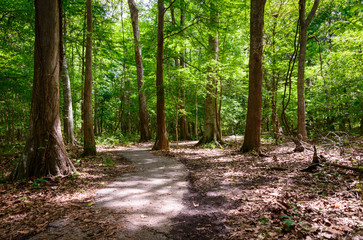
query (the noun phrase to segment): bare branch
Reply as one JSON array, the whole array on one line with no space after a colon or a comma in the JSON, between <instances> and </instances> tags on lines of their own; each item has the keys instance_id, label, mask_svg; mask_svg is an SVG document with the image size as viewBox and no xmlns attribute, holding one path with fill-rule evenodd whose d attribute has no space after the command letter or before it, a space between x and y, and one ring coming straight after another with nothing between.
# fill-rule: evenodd
<instances>
[{"instance_id":1,"label":"bare branch","mask_svg":"<svg viewBox=\"0 0 363 240\"><path fill-rule=\"evenodd\" d=\"M191 27L197 23L201 21L199 20L195 22L184 28L177 32L172 34L165 37L164 36L164 40L168 38L179 34L183 32L187 29Z\"/></svg>"},{"instance_id":2,"label":"bare branch","mask_svg":"<svg viewBox=\"0 0 363 240\"><path fill-rule=\"evenodd\" d=\"M178 0L173 0L175 1L172 1L168 7L164 9L163 15L164 14L168 11L167 10Z\"/></svg>"},{"instance_id":3,"label":"bare branch","mask_svg":"<svg viewBox=\"0 0 363 240\"><path fill-rule=\"evenodd\" d=\"M318 7L319 3L320 0L315 0L314 3L314 4L306 20L305 19L305 23L304 23L307 28L310 24L314 15L315 15L316 11Z\"/></svg>"}]
</instances>

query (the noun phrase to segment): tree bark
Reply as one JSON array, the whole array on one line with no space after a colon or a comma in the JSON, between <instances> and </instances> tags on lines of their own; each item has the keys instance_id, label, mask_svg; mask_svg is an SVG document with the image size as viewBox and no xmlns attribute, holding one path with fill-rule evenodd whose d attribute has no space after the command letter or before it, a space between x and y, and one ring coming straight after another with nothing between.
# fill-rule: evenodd
<instances>
[{"instance_id":1,"label":"tree bark","mask_svg":"<svg viewBox=\"0 0 363 240\"><path fill-rule=\"evenodd\" d=\"M68 69L66 53L66 42L64 38L65 35L66 37L66 29L67 25L66 12L64 12L64 18L63 29L61 50L62 64L62 72L61 72L63 87L63 123L64 129L65 143L72 145L76 144L76 140L74 134L73 116L72 99L70 80Z\"/></svg>"},{"instance_id":2,"label":"tree bark","mask_svg":"<svg viewBox=\"0 0 363 240\"><path fill-rule=\"evenodd\" d=\"M183 140L189 140L191 139L189 131L188 123L188 119L186 114L185 103L185 80L183 77L182 82L182 87L181 92L182 90L181 96L180 113L180 139ZM184 1L181 1L183 5L181 9L180 24L183 29L185 25L185 16L184 5ZM185 56L186 58L186 51L184 48L182 51L182 55L180 59L180 62L181 68L185 69L186 67Z\"/></svg>"},{"instance_id":3,"label":"tree bark","mask_svg":"<svg viewBox=\"0 0 363 240\"><path fill-rule=\"evenodd\" d=\"M128 4L130 9L131 18L132 22L134 38L134 43L135 57L137 72L137 79L139 95L139 107L140 129L140 142L145 142L151 139L151 136L149 130L148 116L147 109L145 92L142 88L144 83L144 73L143 66L141 49L140 44L140 36L138 20L138 8L137 8L134 0L128 0Z\"/></svg>"},{"instance_id":4,"label":"tree bark","mask_svg":"<svg viewBox=\"0 0 363 240\"><path fill-rule=\"evenodd\" d=\"M194 133L195 139L198 139L198 93L196 89L195 96L195 112L194 127Z\"/></svg>"},{"instance_id":5,"label":"tree bark","mask_svg":"<svg viewBox=\"0 0 363 240\"><path fill-rule=\"evenodd\" d=\"M271 117L272 125L272 129L274 136L274 138L277 142L279 138L279 122L277 110L277 92L278 86L279 76L276 72L276 57L275 55L276 51L275 47L276 43L275 39L276 33L277 19L279 15L278 13L277 15L275 15L274 23L272 31L272 77L271 98L271 102L272 110Z\"/></svg>"},{"instance_id":6,"label":"tree bark","mask_svg":"<svg viewBox=\"0 0 363 240\"><path fill-rule=\"evenodd\" d=\"M84 120L83 124L84 136L84 149L83 156L96 155L96 148L94 132L93 126L92 95L92 33L93 29L92 24L92 0L87 0L86 4L87 10L87 31L86 54L86 68L85 73L84 96Z\"/></svg>"},{"instance_id":7,"label":"tree bark","mask_svg":"<svg viewBox=\"0 0 363 240\"><path fill-rule=\"evenodd\" d=\"M61 69L61 52L61 1L35 0L35 38L34 61L34 69L33 90L30 117L29 129L23 156L19 161L12 175L13 179L20 180L25 178L36 177L38 178L47 175L68 175L73 173L75 169L66 152L62 137L61 128L59 101L59 85Z\"/></svg>"},{"instance_id":8,"label":"tree bark","mask_svg":"<svg viewBox=\"0 0 363 240\"><path fill-rule=\"evenodd\" d=\"M263 71L262 67L263 47L263 38L264 16L264 9L266 0L251 0L250 27L250 46L249 69L249 89L248 104L246 128L244 142L241 151L244 152L254 151L259 152L261 143L261 134L262 90L262 81Z\"/></svg>"},{"instance_id":9,"label":"tree bark","mask_svg":"<svg viewBox=\"0 0 363 240\"><path fill-rule=\"evenodd\" d=\"M315 13L317 9L319 4L319 0L315 0L311 11L305 20L306 4L306 0L299 0L299 17L300 33L299 42L300 46L298 64L298 77L297 84L298 106L298 113L297 134L301 136L302 140L306 141L307 135L305 120L305 100L304 85L305 63L306 54L307 38L307 30Z\"/></svg>"},{"instance_id":10,"label":"tree bark","mask_svg":"<svg viewBox=\"0 0 363 240\"><path fill-rule=\"evenodd\" d=\"M84 16L83 26L82 41L82 54L81 59L82 57L82 66L81 64L82 70L82 79L81 98L82 98L81 105L81 118L84 123L84 92L85 74L85 47L86 37L86 33L87 17L87 9L85 9ZM85 124L82 124L80 133L83 134L84 131L83 126Z\"/></svg>"},{"instance_id":11,"label":"tree bark","mask_svg":"<svg viewBox=\"0 0 363 240\"><path fill-rule=\"evenodd\" d=\"M163 0L158 0L158 22L157 45L157 62L156 79L157 101L157 134L155 143L152 150L164 150L169 148L169 144L166 127L165 108L165 95L163 79L163 61L164 27L164 17L165 9Z\"/></svg>"},{"instance_id":12,"label":"tree bark","mask_svg":"<svg viewBox=\"0 0 363 240\"><path fill-rule=\"evenodd\" d=\"M62 71L63 93L63 115L64 121L63 119L65 142L73 146L76 142L76 140L74 135L73 116L72 99L70 81L67 64L66 55L64 46L63 44L62 56L63 60L62 61Z\"/></svg>"},{"instance_id":13,"label":"tree bark","mask_svg":"<svg viewBox=\"0 0 363 240\"><path fill-rule=\"evenodd\" d=\"M221 137L219 134L217 120L217 70L215 65L219 58L219 38L217 30L216 30L218 22L218 12L215 5L211 2L210 23L211 27L209 37L209 50L210 58L212 61L212 66L210 66L208 70L207 79L205 105L204 133L197 145L205 144L213 141L217 143L222 142Z\"/></svg>"}]
</instances>

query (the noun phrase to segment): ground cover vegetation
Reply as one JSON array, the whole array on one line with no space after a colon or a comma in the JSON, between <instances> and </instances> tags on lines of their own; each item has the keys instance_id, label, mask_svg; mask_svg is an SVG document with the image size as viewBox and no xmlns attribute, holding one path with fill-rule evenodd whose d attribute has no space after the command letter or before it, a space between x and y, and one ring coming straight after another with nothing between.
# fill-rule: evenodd
<instances>
[{"instance_id":1,"label":"ground cover vegetation","mask_svg":"<svg viewBox=\"0 0 363 240\"><path fill-rule=\"evenodd\" d=\"M237 184L229 186L222 203L212 207L219 209L215 216L221 224L208 223L197 230L209 236L217 231L232 238L252 237L273 238L282 234L323 238L353 238L361 233L362 222L354 218L361 212L362 142L363 129L362 2L352 0L320 1L290 0L286 1L208 0L153 0L149 1L119 0L59 0L55 1L1 0L0 5L0 152L1 229L6 229L6 238L30 236L66 214L62 209L78 206L73 212L87 210L89 201L82 197L83 205L74 200L75 187L67 182L77 182L80 188L89 189L88 198L99 183L129 170L129 163L113 153L104 153L104 146L153 141L151 148L181 160L190 170L191 192L202 192L201 197L208 197L205 191L222 186L229 179ZM53 212L37 203L47 202L46 206L56 202L61 188L67 203L58 203L60 212ZM179 150L180 140L197 140L195 148ZM237 144L223 137L229 135L245 135ZM31 220L43 212L50 217L38 223ZM226 154L228 165L219 166L220 155ZM255 196L245 207L245 194ZM169 141L177 141L169 153ZM189 203L199 205L192 196ZM191 237L201 235L191 230ZM180 228L186 230L180 218ZM328 222L321 219L328 215ZM199 188L211 185L207 190ZM335 211L325 210L332 206Z\"/></svg>"}]
</instances>

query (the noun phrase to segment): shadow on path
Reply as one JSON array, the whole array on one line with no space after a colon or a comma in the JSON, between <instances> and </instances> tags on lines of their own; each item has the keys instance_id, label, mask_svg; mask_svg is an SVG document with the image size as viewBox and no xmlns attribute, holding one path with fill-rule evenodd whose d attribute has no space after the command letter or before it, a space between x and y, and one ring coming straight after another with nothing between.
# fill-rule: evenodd
<instances>
[{"instance_id":1,"label":"shadow on path","mask_svg":"<svg viewBox=\"0 0 363 240\"><path fill-rule=\"evenodd\" d=\"M183 164L179 163L175 160L159 156L155 156L148 152L146 148L138 147L119 152L118 153L134 163L136 172L125 174L107 187L96 192L97 196L96 206L118 211L125 211L129 212L125 217L126 222L125 226L126 230L118 234L116 238L123 239L146 239L150 240L155 239L168 239L168 235L172 225L171 219L176 217L183 210L183 196L188 191L186 179L187 175L187 171Z\"/></svg>"}]
</instances>

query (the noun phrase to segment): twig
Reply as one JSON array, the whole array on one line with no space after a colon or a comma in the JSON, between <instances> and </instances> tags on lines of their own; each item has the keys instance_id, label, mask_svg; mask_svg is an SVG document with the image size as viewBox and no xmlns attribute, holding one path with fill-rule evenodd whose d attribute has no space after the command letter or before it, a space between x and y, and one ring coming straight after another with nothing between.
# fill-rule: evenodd
<instances>
[{"instance_id":1,"label":"twig","mask_svg":"<svg viewBox=\"0 0 363 240\"><path fill-rule=\"evenodd\" d=\"M164 40L170 37L177 35L181 33L187 29L191 27L197 23L201 21L199 20L197 20L197 21L184 28L177 32L169 35L165 37L164 36Z\"/></svg>"}]
</instances>

